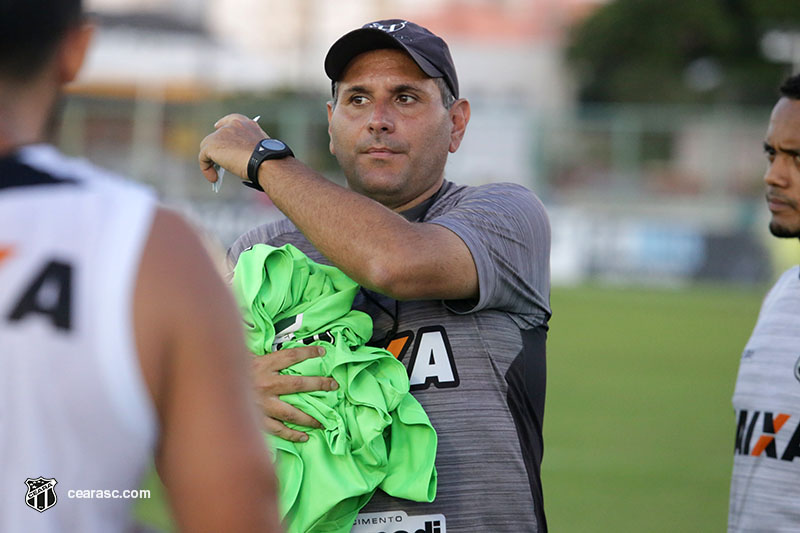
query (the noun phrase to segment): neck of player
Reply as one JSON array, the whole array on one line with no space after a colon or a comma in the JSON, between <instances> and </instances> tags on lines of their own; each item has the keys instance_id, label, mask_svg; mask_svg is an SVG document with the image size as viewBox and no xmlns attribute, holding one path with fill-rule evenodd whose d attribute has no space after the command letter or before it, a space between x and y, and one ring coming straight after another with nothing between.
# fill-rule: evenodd
<instances>
[{"instance_id":1,"label":"neck of player","mask_svg":"<svg viewBox=\"0 0 800 533\"><path fill-rule=\"evenodd\" d=\"M46 78L40 77L30 82L24 83L14 83L0 79L0 157L9 154L25 145L44 141L46 134L46 127L56 99L58 94Z\"/></svg>"}]
</instances>

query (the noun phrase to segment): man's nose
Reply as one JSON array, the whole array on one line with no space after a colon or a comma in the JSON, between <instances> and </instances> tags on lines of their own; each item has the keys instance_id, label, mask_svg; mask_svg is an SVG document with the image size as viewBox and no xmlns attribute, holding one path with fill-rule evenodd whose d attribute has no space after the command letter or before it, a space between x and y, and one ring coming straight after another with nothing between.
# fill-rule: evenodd
<instances>
[{"instance_id":1,"label":"man's nose","mask_svg":"<svg viewBox=\"0 0 800 533\"><path fill-rule=\"evenodd\" d=\"M765 172L764 179L765 184L772 187L785 188L789 185L790 179L788 164L787 165L789 157L785 154L777 153Z\"/></svg>"},{"instance_id":2,"label":"man's nose","mask_svg":"<svg viewBox=\"0 0 800 533\"><path fill-rule=\"evenodd\" d=\"M376 102L373 107L368 125L370 132L375 134L380 133L391 133L394 129L394 120L391 106L385 102Z\"/></svg>"}]
</instances>

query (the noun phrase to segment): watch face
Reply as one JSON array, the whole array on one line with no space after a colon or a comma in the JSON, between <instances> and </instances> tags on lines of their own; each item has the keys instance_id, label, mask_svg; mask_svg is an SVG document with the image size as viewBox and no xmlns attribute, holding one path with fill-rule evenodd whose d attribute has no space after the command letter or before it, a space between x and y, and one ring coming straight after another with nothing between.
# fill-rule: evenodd
<instances>
[{"instance_id":1,"label":"watch face","mask_svg":"<svg viewBox=\"0 0 800 533\"><path fill-rule=\"evenodd\" d=\"M277 139L265 139L261 141L261 146L266 149L274 151L279 151L285 149L286 145L281 141Z\"/></svg>"}]
</instances>

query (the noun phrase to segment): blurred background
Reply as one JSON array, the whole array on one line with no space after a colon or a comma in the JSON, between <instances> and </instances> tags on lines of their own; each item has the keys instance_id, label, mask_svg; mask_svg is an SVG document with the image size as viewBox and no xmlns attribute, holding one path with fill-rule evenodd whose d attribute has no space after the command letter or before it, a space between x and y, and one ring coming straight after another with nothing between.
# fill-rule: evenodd
<instances>
[{"instance_id":1,"label":"blurred background","mask_svg":"<svg viewBox=\"0 0 800 533\"><path fill-rule=\"evenodd\" d=\"M465 140L447 164L447 178L463 184L513 181L532 188L547 205L552 225L552 318L548 354L548 392L543 476L550 531L724 531L735 425L730 401L741 351L756 319L761 299L780 271L799 261L797 240L780 241L769 236L763 196L763 137L781 80L800 70L800 8L782 0L293 0L85 0L98 25L94 46L79 81L69 88L53 132L60 148L157 188L164 203L184 212L222 249L245 230L281 216L264 195L253 192L230 175L217 195L198 172L197 147L219 117L234 112L257 116L267 132L288 142L297 156L339 183L344 181L329 151L325 107L331 89L322 67L326 50L340 35L369 21L385 18L409 18L446 38L457 66L462 95L471 100L473 114Z\"/></svg>"}]
</instances>

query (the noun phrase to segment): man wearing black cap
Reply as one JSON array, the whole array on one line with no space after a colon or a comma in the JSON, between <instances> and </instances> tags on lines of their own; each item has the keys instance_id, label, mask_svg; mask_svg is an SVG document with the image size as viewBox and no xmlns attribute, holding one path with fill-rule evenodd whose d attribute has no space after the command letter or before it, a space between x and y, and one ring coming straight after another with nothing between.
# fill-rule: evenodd
<instances>
[{"instance_id":1,"label":"man wearing black cap","mask_svg":"<svg viewBox=\"0 0 800 533\"><path fill-rule=\"evenodd\" d=\"M364 287L355 306L371 314L376 328L372 341L388 348L407 366L412 392L427 412L440 438L437 451L438 493L431 504L394 499L378 490L356 521L354 531L497 532L546 531L540 476L545 385L545 345L549 307L549 223L543 206L532 192L515 184L491 184L478 187L460 186L443 179L447 155L458 150L470 116L469 102L460 98L456 71L446 43L426 29L402 19L373 22L340 38L329 50L324 67L333 84L333 99L328 105L330 148L344 172L349 188L339 187L297 160L283 142L268 137L257 124L241 115L225 116L201 145L200 165L208 181L216 181L215 163L243 177L248 185L265 191L288 219L256 228L239 238L228 253L233 264L241 252L256 243L293 244L316 261L337 266ZM300 391L333 390L338 386L328 377L283 376L277 372L299 361L319 355L314 346L278 352L255 362L255 374L268 429L285 438L302 443L307 435L287 427L283 422L318 428L318 421L280 401L277 395Z\"/></svg>"}]
</instances>

